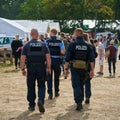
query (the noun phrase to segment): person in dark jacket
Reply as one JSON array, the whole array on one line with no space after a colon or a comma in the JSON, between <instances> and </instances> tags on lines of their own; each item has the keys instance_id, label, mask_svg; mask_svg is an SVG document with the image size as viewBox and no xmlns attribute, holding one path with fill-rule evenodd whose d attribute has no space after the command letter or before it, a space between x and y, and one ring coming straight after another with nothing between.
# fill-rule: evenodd
<instances>
[{"instance_id":1,"label":"person in dark jacket","mask_svg":"<svg viewBox=\"0 0 120 120\"><path fill-rule=\"evenodd\" d=\"M109 51L108 62L109 76L111 77L112 76L111 65L112 63L113 65L113 77L115 77L116 67L116 56L117 50L115 46L114 47L114 42L112 39L110 42L110 47L109 45L106 49L106 51Z\"/></svg>"},{"instance_id":2,"label":"person in dark jacket","mask_svg":"<svg viewBox=\"0 0 120 120\"><path fill-rule=\"evenodd\" d=\"M16 35L15 40L13 40L11 44L12 52L13 57L14 55L15 63L15 68L17 69L19 65L20 68L20 62L21 52L23 45L22 41L20 40L19 39L19 35Z\"/></svg>"}]
</instances>

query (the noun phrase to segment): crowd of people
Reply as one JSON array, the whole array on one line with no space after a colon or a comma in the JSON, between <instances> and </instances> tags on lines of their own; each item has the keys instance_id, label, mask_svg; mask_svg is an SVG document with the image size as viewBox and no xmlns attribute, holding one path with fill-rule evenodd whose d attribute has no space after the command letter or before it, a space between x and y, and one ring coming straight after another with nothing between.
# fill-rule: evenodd
<instances>
[{"instance_id":1,"label":"crowd of people","mask_svg":"<svg viewBox=\"0 0 120 120\"><path fill-rule=\"evenodd\" d=\"M44 113L45 111L44 105L45 101L45 82L47 82L47 85L48 99L52 100L54 96L55 97L59 97L60 95L60 77L63 73L65 80L70 75L69 73L71 72L71 81L73 90L74 98L76 105L76 110L79 111L83 108L82 104L85 98L85 104L89 104L90 103L91 91L91 79L93 78L95 65L96 64L95 60L98 56L100 69L97 73L99 75L103 75L104 73L104 59L108 59L108 66L109 76L111 77L115 77L116 69L116 61L118 60L119 48L118 50L119 44L119 42L116 35L113 39L110 34L106 39L103 35L100 35L98 39L97 40L89 39L89 35L82 30L81 28L77 28L74 32L72 36L71 35L70 37L68 33L62 33L61 32L59 37L56 29L53 29L50 31L49 38L47 34L43 35L39 35L37 29L32 29L30 34L31 36L31 40L29 40L24 46L21 42L18 35L16 35L16 39L12 42L11 46L13 55L15 59L15 67L17 70L18 66L22 69L22 74L27 77L27 99L29 103L29 107L27 108L31 111L34 111L36 105L35 101L36 97L35 84L37 79L38 93L38 103L37 103L40 112ZM111 64L113 65L113 71L112 73ZM21 60L19 63L18 60L21 56ZM53 87L53 83L54 81L54 85Z\"/></svg>"},{"instance_id":2,"label":"crowd of people","mask_svg":"<svg viewBox=\"0 0 120 120\"><path fill-rule=\"evenodd\" d=\"M118 57L119 55L119 48L118 50L119 45L119 41L116 35L112 37L111 34L110 35L109 33L107 38L105 37L101 34L98 40L98 46L99 62L100 68L98 72L99 75L103 75L104 74L103 70L104 64L104 60L107 59L108 63L109 76L111 77L111 76L115 77L116 67L116 61L120 58ZM111 64L113 64L113 72L111 72Z\"/></svg>"}]
</instances>

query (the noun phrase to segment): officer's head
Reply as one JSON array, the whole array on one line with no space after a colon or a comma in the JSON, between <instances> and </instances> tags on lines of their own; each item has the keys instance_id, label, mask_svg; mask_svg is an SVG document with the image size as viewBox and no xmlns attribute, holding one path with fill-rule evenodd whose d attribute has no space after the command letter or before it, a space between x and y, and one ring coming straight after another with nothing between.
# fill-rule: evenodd
<instances>
[{"instance_id":1,"label":"officer's head","mask_svg":"<svg viewBox=\"0 0 120 120\"><path fill-rule=\"evenodd\" d=\"M57 34L57 30L55 29L51 29L50 34L50 36L56 36Z\"/></svg>"},{"instance_id":2,"label":"officer's head","mask_svg":"<svg viewBox=\"0 0 120 120\"><path fill-rule=\"evenodd\" d=\"M74 36L76 37L83 36L83 32L82 28L77 28L74 32Z\"/></svg>"},{"instance_id":3,"label":"officer's head","mask_svg":"<svg viewBox=\"0 0 120 120\"><path fill-rule=\"evenodd\" d=\"M32 39L38 39L39 34L37 29L32 29L30 34Z\"/></svg>"}]
</instances>

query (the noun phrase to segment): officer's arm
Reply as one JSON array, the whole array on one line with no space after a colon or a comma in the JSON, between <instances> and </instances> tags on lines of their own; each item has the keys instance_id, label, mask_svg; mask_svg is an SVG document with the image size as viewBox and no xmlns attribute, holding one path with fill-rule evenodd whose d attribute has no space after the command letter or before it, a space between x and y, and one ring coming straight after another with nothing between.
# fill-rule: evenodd
<instances>
[{"instance_id":1,"label":"officer's arm","mask_svg":"<svg viewBox=\"0 0 120 120\"><path fill-rule=\"evenodd\" d=\"M46 74L51 74L51 58L49 53L47 53L46 56L46 66L47 64L46 69Z\"/></svg>"},{"instance_id":2,"label":"officer's arm","mask_svg":"<svg viewBox=\"0 0 120 120\"><path fill-rule=\"evenodd\" d=\"M91 70L90 71L90 77L91 79L94 75L94 62L95 58L93 49L92 48L91 46L89 49L89 57Z\"/></svg>"},{"instance_id":3,"label":"officer's arm","mask_svg":"<svg viewBox=\"0 0 120 120\"><path fill-rule=\"evenodd\" d=\"M90 72L90 78L93 78L94 74L94 62L90 62L91 69Z\"/></svg>"},{"instance_id":4,"label":"officer's arm","mask_svg":"<svg viewBox=\"0 0 120 120\"><path fill-rule=\"evenodd\" d=\"M51 69L51 59L50 54L46 54L46 60L47 68Z\"/></svg>"},{"instance_id":5,"label":"officer's arm","mask_svg":"<svg viewBox=\"0 0 120 120\"><path fill-rule=\"evenodd\" d=\"M20 62L21 71L22 70L26 69L25 68L25 64L27 52L27 46L25 45L22 50Z\"/></svg>"},{"instance_id":6,"label":"officer's arm","mask_svg":"<svg viewBox=\"0 0 120 120\"><path fill-rule=\"evenodd\" d=\"M65 49L63 50L61 50L61 54L64 55L65 53Z\"/></svg>"},{"instance_id":7,"label":"officer's arm","mask_svg":"<svg viewBox=\"0 0 120 120\"><path fill-rule=\"evenodd\" d=\"M65 68L65 73L64 73L66 77L69 73L68 71L69 69L69 64L71 60L71 53L72 47L71 49L71 44L69 44L69 46L67 48L66 55L66 59L64 60L66 60L64 68Z\"/></svg>"},{"instance_id":8,"label":"officer's arm","mask_svg":"<svg viewBox=\"0 0 120 120\"><path fill-rule=\"evenodd\" d=\"M61 50L61 54L64 55L66 51L65 52L65 47L63 41L62 42L60 45Z\"/></svg>"},{"instance_id":9,"label":"officer's arm","mask_svg":"<svg viewBox=\"0 0 120 120\"><path fill-rule=\"evenodd\" d=\"M94 62L90 62L90 66L92 71L94 71Z\"/></svg>"},{"instance_id":10,"label":"officer's arm","mask_svg":"<svg viewBox=\"0 0 120 120\"><path fill-rule=\"evenodd\" d=\"M25 65L26 55L21 55L20 65L21 69L21 70L25 70Z\"/></svg>"}]
</instances>

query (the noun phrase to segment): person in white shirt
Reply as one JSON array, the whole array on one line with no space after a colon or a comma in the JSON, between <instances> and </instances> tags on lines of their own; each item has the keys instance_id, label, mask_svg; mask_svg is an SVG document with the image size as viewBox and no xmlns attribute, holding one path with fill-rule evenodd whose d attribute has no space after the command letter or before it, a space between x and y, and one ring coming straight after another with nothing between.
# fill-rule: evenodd
<instances>
[{"instance_id":1,"label":"person in white shirt","mask_svg":"<svg viewBox=\"0 0 120 120\"><path fill-rule=\"evenodd\" d=\"M102 39L99 41L98 48L98 52L99 62L100 68L99 72L96 72L100 75L103 75L103 67L105 56L105 49L103 43L104 39Z\"/></svg>"}]
</instances>

